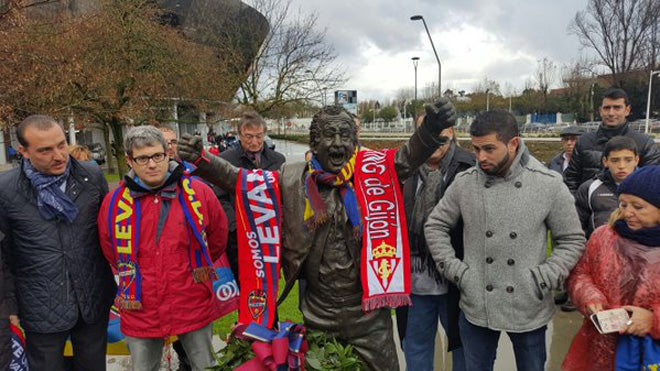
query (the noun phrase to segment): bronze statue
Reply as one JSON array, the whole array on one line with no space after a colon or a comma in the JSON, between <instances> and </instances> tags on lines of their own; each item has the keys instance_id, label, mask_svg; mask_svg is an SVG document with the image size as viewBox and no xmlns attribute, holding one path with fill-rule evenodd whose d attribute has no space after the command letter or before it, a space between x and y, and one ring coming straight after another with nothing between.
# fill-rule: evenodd
<instances>
[{"instance_id":1,"label":"bronze statue","mask_svg":"<svg viewBox=\"0 0 660 371\"><path fill-rule=\"evenodd\" d=\"M280 182L283 216L282 266L286 283L283 298L290 291L296 279L305 279L306 286L300 297L300 306L306 326L324 331L353 346L363 359L370 370L399 370L393 335L391 312L388 308L365 313L361 307L362 293L360 266L362 244L360 237L355 234L355 224L346 209L340 185L317 182L311 186L316 187L325 209L306 222L305 215L308 193L305 188L310 186L309 177L311 169L316 166L320 172L334 174L339 172L352 160L359 149L357 125L354 116L339 106L326 106L314 116L310 128L310 147L314 156L312 162L287 162L280 168ZM443 99L426 107L427 113L424 123L397 153L395 162L398 178L402 181L414 172L439 146L439 133L455 121L454 107L449 100ZM201 138L187 136L178 147L182 158L199 165L194 174L203 178L231 193L235 190L240 169L219 158L203 154Z\"/></svg>"}]
</instances>

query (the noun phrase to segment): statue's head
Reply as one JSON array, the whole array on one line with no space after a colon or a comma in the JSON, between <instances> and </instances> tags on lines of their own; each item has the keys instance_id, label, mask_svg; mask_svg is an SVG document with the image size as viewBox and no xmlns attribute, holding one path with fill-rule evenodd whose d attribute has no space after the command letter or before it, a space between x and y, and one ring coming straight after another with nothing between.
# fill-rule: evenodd
<instances>
[{"instance_id":1,"label":"statue's head","mask_svg":"<svg viewBox=\"0 0 660 371\"><path fill-rule=\"evenodd\" d=\"M358 130L354 115L347 111L342 106L326 106L313 117L310 129L310 147L316 158L325 171L336 173L340 171L353 155L355 150L358 145L358 140L357 136Z\"/></svg>"}]
</instances>

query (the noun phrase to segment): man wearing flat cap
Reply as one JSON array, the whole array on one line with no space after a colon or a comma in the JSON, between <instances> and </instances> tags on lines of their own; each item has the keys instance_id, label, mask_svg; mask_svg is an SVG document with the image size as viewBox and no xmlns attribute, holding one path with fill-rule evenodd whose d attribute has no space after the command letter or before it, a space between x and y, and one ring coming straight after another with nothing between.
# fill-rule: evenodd
<instances>
[{"instance_id":1,"label":"man wearing flat cap","mask_svg":"<svg viewBox=\"0 0 660 371\"><path fill-rule=\"evenodd\" d=\"M570 126L563 129L560 134L562 147L563 151L552 159L548 165L549 168L562 174L569 164L573 150L579 138L579 136L583 134L582 128L575 126Z\"/></svg>"}]
</instances>

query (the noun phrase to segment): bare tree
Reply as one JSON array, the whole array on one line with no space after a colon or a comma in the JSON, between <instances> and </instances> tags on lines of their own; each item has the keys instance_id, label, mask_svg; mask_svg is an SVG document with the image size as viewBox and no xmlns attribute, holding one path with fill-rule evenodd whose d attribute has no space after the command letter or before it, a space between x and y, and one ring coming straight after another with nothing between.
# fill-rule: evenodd
<instances>
[{"instance_id":1,"label":"bare tree","mask_svg":"<svg viewBox=\"0 0 660 371\"><path fill-rule=\"evenodd\" d=\"M237 98L240 103L251 106L265 116L279 116L286 112L282 107L305 101L315 101L321 104L329 103L328 95L345 81L343 69L335 64L337 56L332 46L325 41L326 30L318 31L318 18L316 14L303 14L300 10L292 11L291 0L253 0L252 6L267 17L270 27L270 31L262 46L262 52L253 62L246 80L240 87Z\"/></svg>"},{"instance_id":2,"label":"bare tree","mask_svg":"<svg viewBox=\"0 0 660 371\"><path fill-rule=\"evenodd\" d=\"M586 10L578 12L569 27L569 32L578 36L582 45L595 51L603 65L610 70L613 84L620 85L622 80L621 74L644 67L653 67L658 55L657 38L658 22L660 22L660 1L656 0L589 0Z\"/></svg>"},{"instance_id":3,"label":"bare tree","mask_svg":"<svg viewBox=\"0 0 660 371\"><path fill-rule=\"evenodd\" d=\"M490 80L486 75L483 80L477 83L477 85L473 88L474 93L484 93L487 91L492 95L501 95L500 90L500 84L494 80Z\"/></svg>"},{"instance_id":4,"label":"bare tree","mask_svg":"<svg viewBox=\"0 0 660 371\"><path fill-rule=\"evenodd\" d=\"M595 77L596 75L593 71L593 63L587 60L582 59L566 65L562 68L563 95L566 106L566 110L575 114L580 121L589 120L593 120L594 116L594 95L596 86L597 86Z\"/></svg>"},{"instance_id":5,"label":"bare tree","mask_svg":"<svg viewBox=\"0 0 660 371\"><path fill-rule=\"evenodd\" d=\"M547 105L547 98L550 85L554 82L555 77L556 73L556 67L554 63L546 57L537 61L538 65L537 66L536 79L539 87L539 91L543 94L543 100L544 106Z\"/></svg>"}]
</instances>

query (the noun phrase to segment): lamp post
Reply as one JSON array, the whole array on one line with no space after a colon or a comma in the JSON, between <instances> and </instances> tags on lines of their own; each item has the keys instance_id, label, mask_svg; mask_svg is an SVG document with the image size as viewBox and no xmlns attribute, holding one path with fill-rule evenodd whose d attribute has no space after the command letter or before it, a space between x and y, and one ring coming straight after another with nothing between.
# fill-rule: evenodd
<instances>
[{"instance_id":1,"label":"lamp post","mask_svg":"<svg viewBox=\"0 0 660 371\"><path fill-rule=\"evenodd\" d=\"M658 74L660 74L660 70L653 70L650 72L649 83L648 93L647 104L646 116L645 127L645 133L648 134L649 132L649 123L650 111L651 97L652 89L653 75Z\"/></svg>"},{"instance_id":2,"label":"lamp post","mask_svg":"<svg viewBox=\"0 0 660 371\"><path fill-rule=\"evenodd\" d=\"M414 91L414 100L417 101L417 70L418 62L420 58L418 57L413 57L410 59L412 59L414 67L415 80Z\"/></svg>"},{"instance_id":3,"label":"lamp post","mask_svg":"<svg viewBox=\"0 0 660 371\"><path fill-rule=\"evenodd\" d=\"M431 36L426 23L425 20L422 15L414 15L410 17L410 20L415 21L420 20L422 21L426 31L432 47L436 60L438 64L438 97L442 97L441 82L441 63L436 50Z\"/></svg>"}]
</instances>

